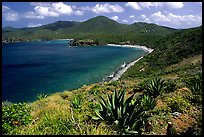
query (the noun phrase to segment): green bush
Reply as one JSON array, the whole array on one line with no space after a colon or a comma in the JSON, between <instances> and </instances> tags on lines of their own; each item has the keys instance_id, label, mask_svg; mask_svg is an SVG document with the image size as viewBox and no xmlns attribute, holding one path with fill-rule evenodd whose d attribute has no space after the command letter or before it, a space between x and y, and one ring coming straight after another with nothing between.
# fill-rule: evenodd
<instances>
[{"instance_id":1,"label":"green bush","mask_svg":"<svg viewBox=\"0 0 204 137\"><path fill-rule=\"evenodd\" d=\"M145 125L144 124L148 117L146 114L146 110L147 111L154 108L156 104L154 100L146 96L140 96L134 100L133 99L135 94L134 94L127 99L126 100L124 99L125 91L126 90L120 91L117 95L116 90L115 90L112 95L108 95L106 101L103 97L99 97L101 98L100 105L101 109L99 110L95 109L96 116L91 117L95 120L104 120L110 122L111 124L115 123L114 124L121 129L121 133L132 134L141 134L141 127Z\"/></svg>"},{"instance_id":2,"label":"green bush","mask_svg":"<svg viewBox=\"0 0 204 137\"><path fill-rule=\"evenodd\" d=\"M89 92L91 94L97 95L97 94L99 91L100 86L98 85L96 85L92 88L91 89Z\"/></svg>"},{"instance_id":3,"label":"green bush","mask_svg":"<svg viewBox=\"0 0 204 137\"><path fill-rule=\"evenodd\" d=\"M78 96L74 97L74 99L72 101L72 107L76 109L78 109L82 107L82 100L80 96Z\"/></svg>"},{"instance_id":4,"label":"green bush","mask_svg":"<svg viewBox=\"0 0 204 137\"><path fill-rule=\"evenodd\" d=\"M154 98L155 98L163 93L164 91L165 84L164 83L165 81L160 78L158 78L156 77L155 79L148 81L145 87L144 93Z\"/></svg>"},{"instance_id":5,"label":"green bush","mask_svg":"<svg viewBox=\"0 0 204 137\"><path fill-rule=\"evenodd\" d=\"M192 106L189 101L182 96L174 96L176 97L167 98L167 105L171 108L172 112L175 112L186 113L188 109L190 109Z\"/></svg>"},{"instance_id":6,"label":"green bush","mask_svg":"<svg viewBox=\"0 0 204 137\"><path fill-rule=\"evenodd\" d=\"M194 103L198 103L198 104L202 103L202 75L200 74L198 75L197 75L193 77L186 80L186 82L187 88L188 86L191 91L192 91L193 95L190 100Z\"/></svg>"},{"instance_id":7,"label":"green bush","mask_svg":"<svg viewBox=\"0 0 204 137\"><path fill-rule=\"evenodd\" d=\"M122 83L119 81L113 81L111 82L107 85L117 86Z\"/></svg>"},{"instance_id":8,"label":"green bush","mask_svg":"<svg viewBox=\"0 0 204 137\"><path fill-rule=\"evenodd\" d=\"M26 103L19 103L17 104L12 104L8 106L2 106L2 134L6 134L8 133L15 128L22 125L26 125L30 123L31 119L32 118L30 114L31 110L27 105Z\"/></svg>"}]
</instances>

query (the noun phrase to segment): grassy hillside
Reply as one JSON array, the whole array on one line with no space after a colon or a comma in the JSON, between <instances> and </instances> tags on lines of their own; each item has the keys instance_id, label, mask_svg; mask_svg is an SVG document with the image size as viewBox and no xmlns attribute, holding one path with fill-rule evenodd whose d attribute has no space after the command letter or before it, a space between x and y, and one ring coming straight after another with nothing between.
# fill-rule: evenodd
<instances>
[{"instance_id":1,"label":"grassy hillside","mask_svg":"<svg viewBox=\"0 0 204 137\"><path fill-rule=\"evenodd\" d=\"M147 55L128 70L119 81L97 83L79 88L75 90L56 93L49 95L40 94L37 101L25 104L13 104L6 102L2 102L2 134L19 134L28 135L32 134L39 135L89 135L119 135L123 134L138 135L167 135L167 122L172 122L174 127L179 135L202 135L202 46L202 26L192 29L182 30L155 41L150 47L155 49L152 53Z\"/></svg>"},{"instance_id":2,"label":"grassy hillside","mask_svg":"<svg viewBox=\"0 0 204 137\"><path fill-rule=\"evenodd\" d=\"M164 70L166 67L179 62L186 58L193 57L193 56L202 54L202 25L201 27L189 29L187 30L182 30L173 34L171 34L157 41L155 41L153 45L149 46L150 47L155 49L150 55L146 56L135 65L128 70L123 76L122 78L126 79L127 78L150 77L166 73Z\"/></svg>"}]
</instances>

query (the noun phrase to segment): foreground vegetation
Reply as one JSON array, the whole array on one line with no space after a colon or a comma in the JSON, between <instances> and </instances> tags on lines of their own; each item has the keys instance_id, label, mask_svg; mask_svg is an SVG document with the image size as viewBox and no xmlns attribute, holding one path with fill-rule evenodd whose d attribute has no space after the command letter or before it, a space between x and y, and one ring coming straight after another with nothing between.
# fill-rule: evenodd
<instances>
[{"instance_id":1,"label":"foreground vegetation","mask_svg":"<svg viewBox=\"0 0 204 137\"><path fill-rule=\"evenodd\" d=\"M34 134L35 135L119 135L123 134L138 135L166 135L167 122L172 122L179 135L202 135L202 52L202 27L192 29L183 30L174 34L169 35L163 39L154 42L152 46L155 50L150 54L147 55L127 71L120 80L111 82L96 83L88 86L84 86L78 89L71 91L67 91L56 93L49 95L42 94L38 95L38 100L34 102L25 104L25 103L14 104L7 102L2 102L2 134L15 135L23 134L28 135Z\"/></svg>"}]
</instances>

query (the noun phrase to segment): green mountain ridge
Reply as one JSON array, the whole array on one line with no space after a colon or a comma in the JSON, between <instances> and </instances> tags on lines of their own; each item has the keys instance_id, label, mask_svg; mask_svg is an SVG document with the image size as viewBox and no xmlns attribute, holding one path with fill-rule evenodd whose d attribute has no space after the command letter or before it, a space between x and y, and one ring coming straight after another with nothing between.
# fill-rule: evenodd
<instances>
[{"instance_id":1,"label":"green mountain ridge","mask_svg":"<svg viewBox=\"0 0 204 137\"><path fill-rule=\"evenodd\" d=\"M59 21L49 24L38 27L29 28L11 29L8 31L4 31L7 29L3 28L2 39L14 38L27 39L43 39L76 38L84 38L97 39L103 41L100 43L106 43L110 41L110 39L118 39L114 41L116 41L122 38L126 41L129 40L134 41L138 41L139 38L144 36L145 35L153 36L155 38L154 36L164 36L174 32L177 31L176 29L159 26L155 24L141 23L134 23L130 25L125 24L121 24L115 21L104 16L97 16L97 17L89 19L89 20L83 22L67 21ZM137 40L131 40L134 36ZM126 35L132 35L130 36L124 36ZM147 40L143 40L141 41L145 41Z\"/></svg>"}]
</instances>

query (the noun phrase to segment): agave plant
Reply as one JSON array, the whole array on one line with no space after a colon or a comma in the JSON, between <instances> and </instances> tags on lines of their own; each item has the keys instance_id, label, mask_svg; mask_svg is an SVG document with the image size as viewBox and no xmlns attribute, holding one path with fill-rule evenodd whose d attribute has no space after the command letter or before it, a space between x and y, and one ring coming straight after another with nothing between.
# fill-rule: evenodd
<instances>
[{"instance_id":1,"label":"agave plant","mask_svg":"<svg viewBox=\"0 0 204 137\"><path fill-rule=\"evenodd\" d=\"M156 76L156 78L148 82L145 88L144 93L154 98L158 97L157 96L162 94L164 90L165 84L164 83L165 81L160 78L157 78Z\"/></svg>"},{"instance_id":2,"label":"agave plant","mask_svg":"<svg viewBox=\"0 0 204 137\"><path fill-rule=\"evenodd\" d=\"M197 75L199 76L196 76L187 81L186 83L189 88L192 92L193 94L193 98L191 100L195 103L199 103L197 104L202 103L202 75Z\"/></svg>"},{"instance_id":3,"label":"agave plant","mask_svg":"<svg viewBox=\"0 0 204 137\"><path fill-rule=\"evenodd\" d=\"M43 93L39 93L41 94L37 94L37 97L39 100L44 98L48 97L48 95Z\"/></svg>"},{"instance_id":4,"label":"agave plant","mask_svg":"<svg viewBox=\"0 0 204 137\"><path fill-rule=\"evenodd\" d=\"M107 121L111 123L115 123L122 131L122 133L131 134L141 134L141 130L140 129L142 125L143 127L144 122L147 118L146 114L145 116L145 111L146 111L153 108L154 106L154 104L150 105L145 104L148 102L147 99L142 103L143 96L139 96L135 101L132 101L135 95L135 93L125 100L124 98L125 92L125 90L119 92L119 94L117 94L116 90L115 90L112 95L108 95L106 100L102 97L100 96L101 99L100 104L101 109L99 110L95 109L96 116L91 117L95 120L103 120Z\"/></svg>"},{"instance_id":5,"label":"agave plant","mask_svg":"<svg viewBox=\"0 0 204 137\"><path fill-rule=\"evenodd\" d=\"M82 106L82 101L80 97L78 96L74 97L74 99L72 101L72 107L76 109L83 107Z\"/></svg>"},{"instance_id":6,"label":"agave plant","mask_svg":"<svg viewBox=\"0 0 204 137\"><path fill-rule=\"evenodd\" d=\"M154 98L149 97L148 95L144 95L142 101L142 105L144 110L148 111L150 109L154 109L155 105L156 107L156 102Z\"/></svg>"}]
</instances>

